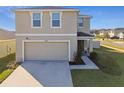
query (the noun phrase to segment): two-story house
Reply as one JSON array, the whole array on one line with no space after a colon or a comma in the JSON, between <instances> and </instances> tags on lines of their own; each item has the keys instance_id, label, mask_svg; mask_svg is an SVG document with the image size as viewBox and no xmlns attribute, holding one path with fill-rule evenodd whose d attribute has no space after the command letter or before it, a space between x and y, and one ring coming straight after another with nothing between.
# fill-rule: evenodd
<instances>
[{"instance_id":1,"label":"two-story house","mask_svg":"<svg viewBox=\"0 0 124 93\"><path fill-rule=\"evenodd\" d=\"M117 37L120 39L123 39L124 37L124 29L122 28L118 28L114 29L108 30L109 36L112 37L116 36Z\"/></svg>"},{"instance_id":2,"label":"two-story house","mask_svg":"<svg viewBox=\"0 0 124 93\"><path fill-rule=\"evenodd\" d=\"M84 46L83 48L89 52L92 52L93 50L92 43L92 39L94 38L90 33L90 22L91 16L85 15L80 15L80 11L79 9L75 9L62 7L52 7L48 6L50 7L37 7L29 8L17 9L15 10L16 16L16 61L18 62L22 62L28 60L62 60L73 61L74 57L74 53L77 52L78 45L78 41L83 41Z\"/></svg>"}]
</instances>

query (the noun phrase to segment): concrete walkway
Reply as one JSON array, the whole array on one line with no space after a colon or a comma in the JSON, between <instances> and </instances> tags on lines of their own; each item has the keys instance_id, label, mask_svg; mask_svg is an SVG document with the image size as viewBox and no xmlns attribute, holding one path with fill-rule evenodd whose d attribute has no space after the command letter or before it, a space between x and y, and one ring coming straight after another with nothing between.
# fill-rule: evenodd
<instances>
[{"instance_id":1,"label":"concrete walkway","mask_svg":"<svg viewBox=\"0 0 124 93\"><path fill-rule=\"evenodd\" d=\"M86 56L82 56L82 59L85 64L79 65L72 65L70 66L72 70L73 69L100 69L95 65L97 64L95 64Z\"/></svg>"},{"instance_id":2,"label":"concrete walkway","mask_svg":"<svg viewBox=\"0 0 124 93\"><path fill-rule=\"evenodd\" d=\"M29 72L28 72L21 66L19 66L8 78L4 81L3 82L0 86L1 87L41 87L44 85L42 85L33 77L32 76Z\"/></svg>"}]
</instances>

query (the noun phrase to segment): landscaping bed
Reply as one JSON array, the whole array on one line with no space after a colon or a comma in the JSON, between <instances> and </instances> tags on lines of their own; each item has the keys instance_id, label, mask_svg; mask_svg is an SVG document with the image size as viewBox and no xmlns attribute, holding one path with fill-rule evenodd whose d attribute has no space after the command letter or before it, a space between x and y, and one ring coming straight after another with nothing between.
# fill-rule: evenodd
<instances>
[{"instance_id":1,"label":"landscaping bed","mask_svg":"<svg viewBox=\"0 0 124 93\"><path fill-rule=\"evenodd\" d=\"M82 54L84 50L84 41L80 40L78 40L78 43L77 52L74 53L74 57L73 61L74 59L73 63L71 60L69 63L71 65L80 65L85 64L82 59L81 56L82 58Z\"/></svg>"},{"instance_id":2,"label":"landscaping bed","mask_svg":"<svg viewBox=\"0 0 124 93\"><path fill-rule=\"evenodd\" d=\"M75 62L70 61L69 64L70 65L84 65L86 64L82 61L84 60L81 60L81 63Z\"/></svg>"}]
</instances>

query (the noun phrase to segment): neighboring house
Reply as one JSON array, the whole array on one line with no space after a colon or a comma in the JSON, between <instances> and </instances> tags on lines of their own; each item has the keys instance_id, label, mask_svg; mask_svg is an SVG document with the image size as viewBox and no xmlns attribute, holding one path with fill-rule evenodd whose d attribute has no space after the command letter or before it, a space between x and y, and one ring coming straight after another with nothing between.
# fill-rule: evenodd
<instances>
[{"instance_id":1,"label":"neighboring house","mask_svg":"<svg viewBox=\"0 0 124 93\"><path fill-rule=\"evenodd\" d=\"M95 29L91 30L90 29L90 33L95 37L100 36L99 33L100 35L99 30ZM102 35L103 35L103 34L102 33Z\"/></svg>"},{"instance_id":2,"label":"neighboring house","mask_svg":"<svg viewBox=\"0 0 124 93\"><path fill-rule=\"evenodd\" d=\"M102 31L100 31L99 34L100 36L104 36L104 32Z\"/></svg>"},{"instance_id":3,"label":"neighboring house","mask_svg":"<svg viewBox=\"0 0 124 93\"><path fill-rule=\"evenodd\" d=\"M124 39L124 32L120 32L118 35L119 39Z\"/></svg>"},{"instance_id":4,"label":"neighboring house","mask_svg":"<svg viewBox=\"0 0 124 93\"><path fill-rule=\"evenodd\" d=\"M106 29L100 29L99 32L99 36L102 37L106 37L108 35L108 31L107 33Z\"/></svg>"},{"instance_id":5,"label":"neighboring house","mask_svg":"<svg viewBox=\"0 0 124 93\"><path fill-rule=\"evenodd\" d=\"M115 36L121 38L119 39L123 39L124 37L124 28L117 28L113 29L103 29L91 30L92 34L94 34L95 37L95 35L106 38L111 38Z\"/></svg>"},{"instance_id":6,"label":"neighboring house","mask_svg":"<svg viewBox=\"0 0 124 93\"><path fill-rule=\"evenodd\" d=\"M112 29L107 31L110 38L115 36L115 34L113 30Z\"/></svg>"},{"instance_id":7,"label":"neighboring house","mask_svg":"<svg viewBox=\"0 0 124 93\"><path fill-rule=\"evenodd\" d=\"M116 34L119 38L120 39L124 39L124 28L118 28L114 29L115 31L115 36Z\"/></svg>"},{"instance_id":8,"label":"neighboring house","mask_svg":"<svg viewBox=\"0 0 124 93\"><path fill-rule=\"evenodd\" d=\"M123 39L124 37L124 29L122 28L118 28L109 30L108 29L108 33L110 37L112 37L116 36L120 38L121 39Z\"/></svg>"},{"instance_id":9,"label":"neighboring house","mask_svg":"<svg viewBox=\"0 0 124 93\"><path fill-rule=\"evenodd\" d=\"M84 45L84 50L88 50L86 51L91 52L93 51L92 39L94 38L90 33L90 20L91 16L85 15L80 15L80 11L79 9L75 9L60 7L33 7L35 8L30 8L16 9L15 14L16 12L16 60L17 62L21 62L27 60L64 60L73 61L75 52L77 52L79 41L84 41L82 42Z\"/></svg>"}]
</instances>

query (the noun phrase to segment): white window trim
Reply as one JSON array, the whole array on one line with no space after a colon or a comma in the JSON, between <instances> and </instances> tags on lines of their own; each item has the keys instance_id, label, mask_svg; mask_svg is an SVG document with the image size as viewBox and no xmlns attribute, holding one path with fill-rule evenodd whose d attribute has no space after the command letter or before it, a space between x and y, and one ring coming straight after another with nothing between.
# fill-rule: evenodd
<instances>
[{"instance_id":1,"label":"white window trim","mask_svg":"<svg viewBox=\"0 0 124 93\"><path fill-rule=\"evenodd\" d=\"M42 21L43 13L41 12L31 12L31 28L42 28ZM41 14L40 19L41 17L40 21L41 21L40 27L34 27L33 24L33 13L40 13Z\"/></svg>"},{"instance_id":2,"label":"white window trim","mask_svg":"<svg viewBox=\"0 0 124 93\"><path fill-rule=\"evenodd\" d=\"M53 11L55 12L50 12L50 24L51 28L61 28L62 26L62 12L56 11L57 12ZM52 13L60 13L60 26L58 27L53 27L52 24Z\"/></svg>"},{"instance_id":3,"label":"white window trim","mask_svg":"<svg viewBox=\"0 0 124 93\"><path fill-rule=\"evenodd\" d=\"M57 42L67 42L68 44L68 57L69 61L71 61L70 52L70 40L22 40L22 61L24 62L25 61L24 58L25 60L24 55L24 49L25 51L24 47L25 49L24 44L27 42L54 42L52 43Z\"/></svg>"}]
</instances>

